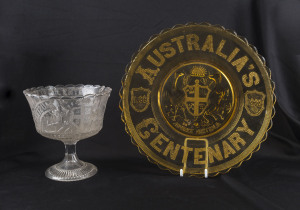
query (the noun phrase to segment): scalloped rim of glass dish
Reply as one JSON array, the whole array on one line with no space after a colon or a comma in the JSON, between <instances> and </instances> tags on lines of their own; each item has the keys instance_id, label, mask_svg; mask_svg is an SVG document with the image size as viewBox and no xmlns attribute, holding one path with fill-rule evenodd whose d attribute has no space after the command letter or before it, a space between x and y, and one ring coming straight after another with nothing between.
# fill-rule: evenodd
<instances>
[{"instance_id":1,"label":"scalloped rim of glass dish","mask_svg":"<svg viewBox=\"0 0 300 210\"><path fill-rule=\"evenodd\" d=\"M110 87L108 87L97 85L89 85L78 84L76 85L70 84L66 85L62 85L50 86L52 85L45 86L41 86L29 88L23 91L24 95L31 97L34 97L44 99L75 99L84 98L92 96L101 96L106 94L110 94L112 90ZM40 94L33 93L33 91L52 89L56 89L57 88L95 88L93 89L99 88L99 92L95 94L86 94L71 96L65 96L51 95L53 96L42 94L38 95Z\"/></svg>"}]
</instances>

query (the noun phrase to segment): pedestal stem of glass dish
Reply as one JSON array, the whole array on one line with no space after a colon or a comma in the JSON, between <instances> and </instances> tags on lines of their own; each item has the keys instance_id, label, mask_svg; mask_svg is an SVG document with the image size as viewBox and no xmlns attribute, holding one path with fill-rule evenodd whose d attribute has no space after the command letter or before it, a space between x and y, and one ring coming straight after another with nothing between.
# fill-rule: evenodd
<instances>
[{"instance_id":1,"label":"pedestal stem of glass dish","mask_svg":"<svg viewBox=\"0 0 300 210\"><path fill-rule=\"evenodd\" d=\"M83 164L83 162L78 159L76 152L76 143L65 143L65 156L62 162L64 166L62 167L67 170L71 170L82 166Z\"/></svg>"},{"instance_id":2,"label":"pedestal stem of glass dish","mask_svg":"<svg viewBox=\"0 0 300 210\"><path fill-rule=\"evenodd\" d=\"M76 152L76 143L72 144L65 144L65 161L70 161L77 162L78 160L78 158Z\"/></svg>"},{"instance_id":3,"label":"pedestal stem of glass dish","mask_svg":"<svg viewBox=\"0 0 300 210\"><path fill-rule=\"evenodd\" d=\"M96 174L97 172L97 167L96 167L92 164L79 160L76 153L76 142L74 143L64 143L65 145L65 156L63 160L61 162L54 165L47 169L45 174L48 178L59 181L76 181L88 178Z\"/></svg>"}]
</instances>

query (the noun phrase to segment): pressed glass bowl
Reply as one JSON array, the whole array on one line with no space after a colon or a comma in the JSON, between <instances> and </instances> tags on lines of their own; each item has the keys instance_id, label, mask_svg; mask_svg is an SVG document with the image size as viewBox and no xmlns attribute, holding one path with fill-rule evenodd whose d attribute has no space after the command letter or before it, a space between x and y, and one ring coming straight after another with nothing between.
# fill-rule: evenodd
<instances>
[{"instance_id":1,"label":"pressed glass bowl","mask_svg":"<svg viewBox=\"0 0 300 210\"><path fill-rule=\"evenodd\" d=\"M96 85L69 85L63 86L59 85L57 86L52 86L32 88L24 90L23 92L27 99L31 109L36 129L38 133L47 138L62 141L65 145L65 158L59 163L54 165L47 169L45 174L48 178L59 181L75 181L85 179L90 177L97 173L97 168L92 164L79 160L76 154L76 143L80 140L90 137L96 134L102 129L104 116L106 105L112 89L108 87Z\"/></svg>"}]
</instances>

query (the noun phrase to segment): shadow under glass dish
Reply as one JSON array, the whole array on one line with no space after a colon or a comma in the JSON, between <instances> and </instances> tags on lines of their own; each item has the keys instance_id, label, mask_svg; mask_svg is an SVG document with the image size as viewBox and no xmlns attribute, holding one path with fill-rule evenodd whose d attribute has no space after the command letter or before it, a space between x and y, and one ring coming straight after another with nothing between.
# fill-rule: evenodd
<instances>
[{"instance_id":1,"label":"shadow under glass dish","mask_svg":"<svg viewBox=\"0 0 300 210\"><path fill-rule=\"evenodd\" d=\"M38 133L47 138L62 141L65 145L65 157L61 162L52 166L46 170L45 174L48 178L59 181L75 181L89 178L97 173L97 168L92 164L84 162L78 159L76 152L76 143L80 140L90 137L96 134L102 129L104 116L106 105L112 89L108 87L96 85L67 85L65 86L52 86L32 88L23 91L24 94L30 106L32 113L36 129Z\"/></svg>"}]
</instances>

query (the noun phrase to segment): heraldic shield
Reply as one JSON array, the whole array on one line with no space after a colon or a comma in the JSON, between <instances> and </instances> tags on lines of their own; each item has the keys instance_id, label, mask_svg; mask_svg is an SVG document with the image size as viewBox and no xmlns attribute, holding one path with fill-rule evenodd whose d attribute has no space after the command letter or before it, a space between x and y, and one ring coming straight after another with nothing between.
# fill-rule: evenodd
<instances>
[{"instance_id":1,"label":"heraldic shield","mask_svg":"<svg viewBox=\"0 0 300 210\"><path fill-rule=\"evenodd\" d=\"M245 95L245 107L247 111L247 113L251 116L258 116L261 114L265 107L264 104L265 98L265 94L256 90L252 90L254 91L247 91Z\"/></svg>"},{"instance_id":2,"label":"heraldic shield","mask_svg":"<svg viewBox=\"0 0 300 210\"><path fill-rule=\"evenodd\" d=\"M188 85L183 88L185 95L185 105L188 112L192 115L196 117L197 117L203 114L206 109L208 105L208 99L211 91L207 85L200 85L198 79L196 79L194 85Z\"/></svg>"},{"instance_id":3,"label":"heraldic shield","mask_svg":"<svg viewBox=\"0 0 300 210\"><path fill-rule=\"evenodd\" d=\"M130 92L131 92L131 99L130 104L133 109L137 112L141 112L145 111L148 107L150 103L150 95L151 91L148 89L142 88L144 87L140 87L138 88L132 88Z\"/></svg>"}]
</instances>

